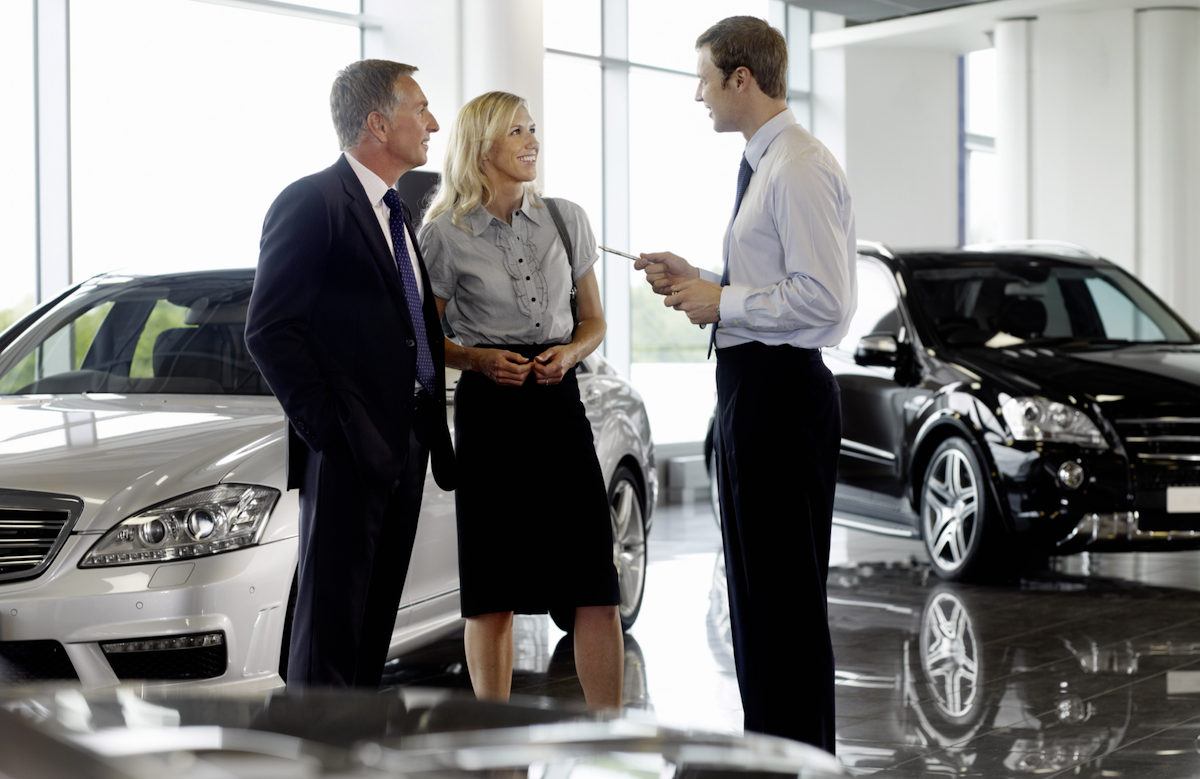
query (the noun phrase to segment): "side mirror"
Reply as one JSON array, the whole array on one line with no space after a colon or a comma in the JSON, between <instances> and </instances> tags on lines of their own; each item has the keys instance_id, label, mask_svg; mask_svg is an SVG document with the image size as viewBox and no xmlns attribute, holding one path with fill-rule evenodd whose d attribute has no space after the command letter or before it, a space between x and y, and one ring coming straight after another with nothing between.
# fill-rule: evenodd
<instances>
[{"instance_id":1,"label":"side mirror","mask_svg":"<svg viewBox=\"0 0 1200 779\"><path fill-rule=\"evenodd\" d=\"M870 366L895 367L899 362L903 345L898 342L895 335L890 333L873 333L860 339L856 348L854 358L857 365Z\"/></svg>"}]
</instances>

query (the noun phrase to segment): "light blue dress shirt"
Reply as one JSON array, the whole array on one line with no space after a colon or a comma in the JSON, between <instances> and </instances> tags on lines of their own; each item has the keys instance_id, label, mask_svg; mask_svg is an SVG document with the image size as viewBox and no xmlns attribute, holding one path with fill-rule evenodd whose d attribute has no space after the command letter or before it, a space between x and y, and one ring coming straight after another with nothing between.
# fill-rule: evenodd
<instances>
[{"instance_id":1,"label":"light blue dress shirt","mask_svg":"<svg viewBox=\"0 0 1200 779\"><path fill-rule=\"evenodd\" d=\"M857 302L855 225L851 199L844 172L826 147L796 122L791 110L785 110L764 124L749 141L743 154L754 171L737 215L726 232L729 245L729 285L722 289L716 347L723 348L752 341L803 348L818 348L838 344L848 330ZM720 275L701 269L701 277L720 284Z\"/></svg>"}]
</instances>

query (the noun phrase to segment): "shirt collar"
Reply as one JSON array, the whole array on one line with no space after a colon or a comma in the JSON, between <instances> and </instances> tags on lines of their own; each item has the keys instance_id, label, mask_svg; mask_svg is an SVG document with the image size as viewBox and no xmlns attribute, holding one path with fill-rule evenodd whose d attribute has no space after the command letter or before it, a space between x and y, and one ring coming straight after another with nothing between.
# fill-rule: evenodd
<instances>
[{"instance_id":1,"label":"shirt collar","mask_svg":"<svg viewBox=\"0 0 1200 779\"><path fill-rule=\"evenodd\" d=\"M771 143L784 129L796 123L795 117L789 107L785 109L762 125L746 145L744 155L752 170L756 171L761 159L765 154Z\"/></svg>"},{"instance_id":2,"label":"shirt collar","mask_svg":"<svg viewBox=\"0 0 1200 779\"><path fill-rule=\"evenodd\" d=\"M378 208L382 202L385 195L391 187L376 174L359 161L351 154L344 152L345 157L354 171L363 187L373 208Z\"/></svg>"},{"instance_id":3,"label":"shirt collar","mask_svg":"<svg viewBox=\"0 0 1200 779\"><path fill-rule=\"evenodd\" d=\"M518 211L539 226L544 226L544 220L550 218L539 196L531 197L528 189L526 189L523 196L522 203ZM481 204L474 209L463 218L474 237L481 235L491 224L493 220L500 221L495 217Z\"/></svg>"}]
</instances>

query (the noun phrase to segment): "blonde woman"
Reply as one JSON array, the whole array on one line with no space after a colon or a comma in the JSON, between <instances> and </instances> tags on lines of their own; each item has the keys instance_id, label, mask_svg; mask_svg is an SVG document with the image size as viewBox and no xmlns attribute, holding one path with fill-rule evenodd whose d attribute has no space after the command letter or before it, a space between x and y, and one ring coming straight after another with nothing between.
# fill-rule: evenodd
<instances>
[{"instance_id":1,"label":"blonde woman","mask_svg":"<svg viewBox=\"0 0 1200 779\"><path fill-rule=\"evenodd\" d=\"M459 483L456 493L461 593L467 659L474 692L480 699L507 700L511 686L513 613L546 613L550 607L575 608L575 663L588 705L594 709L621 706L623 647L607 494L575 378L575 365L599 345L606 328L593 266L597 258L596 242L584 211L571 202L555 200L574 252L571 259L545 201L534 191L539 145L526 101L512 94L491 91L463 106L451 131L441 187L426 216L419 238L439 312L445 314L462 344L446 340L446 364L464 371L455 394L455 428ZM570 291L577 288L577 326L572 313Z\"/></svg>"}]
</instances>

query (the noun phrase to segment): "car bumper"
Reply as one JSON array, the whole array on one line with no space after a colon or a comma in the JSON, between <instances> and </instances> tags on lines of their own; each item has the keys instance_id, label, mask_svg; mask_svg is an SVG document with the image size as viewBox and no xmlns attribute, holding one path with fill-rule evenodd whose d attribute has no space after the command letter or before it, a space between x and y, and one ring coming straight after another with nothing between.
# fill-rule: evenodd
<instances>
[{"instance_id":1,"label":"car bumper","mask_svg":"<svg viewBox=\"0 0 1200 779\"><path fill-rule=\"evenodd\" d=\"M98 537L72 536L60 552L56 564L40 578L0 586L0 650L17 642L52 641L61 644L85 689L103 687L134 679L174 679L173 684L272 687L282 684L277 673L285 613L296 561L296 543L293 539L182 562L82 569L77 564ZM195 671L209 678L188 678L188 661L171 652L194 652L191 648L155 650L129 654L114 663L115 654L105 653L104 644L220 633L224 653L207 652L206 668ZM223 653L224 669L211 665ZM177 670L163 674L164 664Z\"/></svg>"},{"instance_id":2,"label":"car bumper","mask_svg":"<svg viewBox=\"0 0 1200 779\"><path fill-rule=\"evenodd\" d=\"M1128 511L1104 514L1090 514L1082 518L1070 532L1057 544L1060 552L1097 551L1114 551L1190 549L1200 548L1200 530L1144 530L1139 527L1139 511Z\"/></svg>"}]
</instances>

